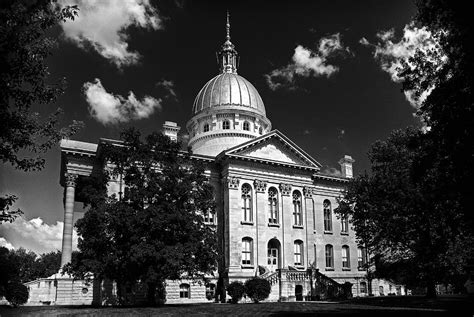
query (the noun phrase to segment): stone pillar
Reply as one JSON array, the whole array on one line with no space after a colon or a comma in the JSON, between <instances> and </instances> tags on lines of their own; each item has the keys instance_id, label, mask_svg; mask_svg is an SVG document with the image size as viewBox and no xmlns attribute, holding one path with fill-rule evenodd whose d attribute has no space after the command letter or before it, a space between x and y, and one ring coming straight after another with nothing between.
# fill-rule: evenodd
<instances>
[{"instance_id":1,"label":"stone pillar","mask_svg":"<svg viewBox=\"0 0 474 317\"><path fill-rule=\"evenodd\" d=\"M62 267L71 261L72 249L73 223L75 194L75 190L77 178L76 174L67 173L65 176L66 180L65 201L64 222L63 233L62 246L61 267Z\"/></svg>"}]
</instances>

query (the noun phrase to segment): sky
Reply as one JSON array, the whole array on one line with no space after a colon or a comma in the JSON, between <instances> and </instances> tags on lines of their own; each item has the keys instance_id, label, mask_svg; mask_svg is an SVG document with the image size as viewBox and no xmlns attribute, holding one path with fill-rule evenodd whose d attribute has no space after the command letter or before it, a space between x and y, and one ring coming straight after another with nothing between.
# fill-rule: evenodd
<instances>
[{"instance_id":1,"label":"sky","mask_svg":"<svg viewBox=\"0 0 474 317\"><path fill-rule=\"evenodd\" d=\"M354 157L354 174L362 173L370 168L367 152L374 141L387 138L391 131L412 125L421 127L419 120L414 114L419 103L409 92L404 93L395 69L400 62L412 55L415 49L430 44L429 33L410 24L417 9L411 0L387 1L357 1L345 0L317 1L193 1L182 0L153 2L145 0L112 1L60 0L60 4L78 4L80 11L75 21L65 23L51 31L49 35L58 38L58 45L48 62L52 81L65 77L68 83L66 91L54 105L39 106L34 109L45 116L59 106L65 111L60 123L65 126L78 119L86 126L71 139L97 143L100 137L118 139L121 129L134 125L145 135L160 129L165 120L177 122L182 129L180 134L185 137L185 124L190 118L193 101L202 86L219 72L215 54L225 40L226 10L230 11L231 39L240 55L239 73L256 87L264 102L267 115L273 126L291 139L323 165L326 173L337 174L339 159L346 155ZM25 215L14 222L0 225L0 244L13 248L25 247L39 253L60 249L63 221L63 188L59 185L60 150L58 145L46 154L46 166L41 172L25 173L4 165L0 167L0 194L11 193L20 197L15 206L22 209ZM76 203L75 219L82 216L82 204Z\"/></svg>"}]
</instances>

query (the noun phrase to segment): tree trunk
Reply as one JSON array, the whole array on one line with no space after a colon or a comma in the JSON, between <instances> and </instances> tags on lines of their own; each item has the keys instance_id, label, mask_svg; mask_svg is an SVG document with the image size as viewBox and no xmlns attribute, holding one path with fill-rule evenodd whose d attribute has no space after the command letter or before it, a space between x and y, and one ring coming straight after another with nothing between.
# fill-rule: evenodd
<instances>
[{"instance_id":1,"label":"tree trunk","mask_svg":"<svg viewBox=\"0 0 474 317\"><path fill-rule=\"evenodd\" d=\"M156 304L155 298L156 290L156 284L154 283L148 283L147 288L147 304L150 306L155 306Z\"/></svg>"}]
</instances>

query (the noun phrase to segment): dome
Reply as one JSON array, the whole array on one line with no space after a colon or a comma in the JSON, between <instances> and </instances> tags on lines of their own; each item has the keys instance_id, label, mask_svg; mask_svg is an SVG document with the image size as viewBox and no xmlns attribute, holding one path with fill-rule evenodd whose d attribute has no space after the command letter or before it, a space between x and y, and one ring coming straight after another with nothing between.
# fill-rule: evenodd
<instances>
[{"instance_id":1,"label":"dome","mask_svg":"<svg viewBox=\"0 0 474 317\"><path fill-rule=\"evenodd\" d=\"M263 116L266 115L264 105L262 99L254 86L244 78L236 73L230 72L225 72L216 76L207 82L197 95L193 105L193 114L197 114L201 111L222 106L237 106L242 107L246 110L259 113Z\"/></svg>"},{"instance_id":2,"label":"dome","mask_svg":"<svg viewBox=\"0 0 474 317\"><path fill-rule=\"evenodd\" d=\"M248 81L237 73L239 58L238 54L230 39L230 28L229 17L227 17L226 32L226 40L217 54L217 58L220 74L209 80L199 92L193 104L193 115L186 125L189 136L188 146L194 154L216 157L222 151L256 138L271 131L271 122L266 116L266 112L262 99L254 86Z\"/></svg>"}]
</instances>

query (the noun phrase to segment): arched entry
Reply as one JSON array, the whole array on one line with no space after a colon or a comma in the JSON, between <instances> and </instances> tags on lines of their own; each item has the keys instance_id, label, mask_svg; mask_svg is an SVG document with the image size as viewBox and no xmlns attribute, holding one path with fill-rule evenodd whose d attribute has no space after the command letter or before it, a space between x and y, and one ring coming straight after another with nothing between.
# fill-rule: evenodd
<instances>
[{"instance_id":1,"label":"arched entry","mask_svg":"<svg viewBox=\"0 0 474 317\"><path fill-rule=\"evenodd\" d=\"M268 256L267 260L268 268L271 272L274 272L275 270L280 268L280 253L281 245L278 239L274 238L270 240L269 239L267 250L268 248L268 253L267 251Z\"/></svg>"}]
</instances>

